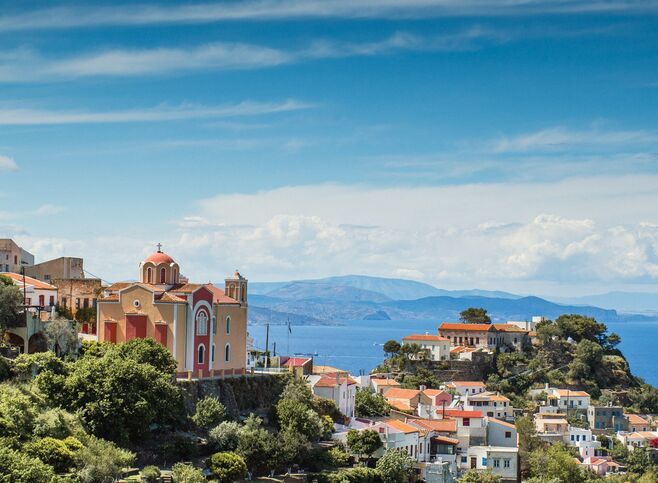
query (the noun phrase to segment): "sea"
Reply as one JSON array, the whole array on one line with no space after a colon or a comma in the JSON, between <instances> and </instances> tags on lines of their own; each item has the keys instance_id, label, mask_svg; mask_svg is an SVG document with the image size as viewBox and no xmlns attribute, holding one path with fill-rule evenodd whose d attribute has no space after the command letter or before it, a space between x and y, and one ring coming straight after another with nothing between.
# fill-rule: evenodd
<instances>
[{"instance_id":1,"label":"sea","mask_svg":"<svg viewBox=\"0 0 658 483\"><path fill-rule=\"evenodd\" d=\"M276 353L283 355L305 354L313 355L315 364L332 366L347 370L354 375L365 374L381 363L384 357L383 344L387 341L393 339L400 341L403 336L413 333L437 333L438 323L434 320L353 320L338 322L334 325L292 325L289 331L286 325L271 325L269 332L270 351L276 345ZM629 362L633 374L642 377L647 382L658 387L658 366L656 362L658 334L658 320L652 321L607 323L608 330L619 334L622 341L619 347ZM266 325L249 325L248 329L256 347L264 350L266 339Z\"/></svg>"}]
</instances>

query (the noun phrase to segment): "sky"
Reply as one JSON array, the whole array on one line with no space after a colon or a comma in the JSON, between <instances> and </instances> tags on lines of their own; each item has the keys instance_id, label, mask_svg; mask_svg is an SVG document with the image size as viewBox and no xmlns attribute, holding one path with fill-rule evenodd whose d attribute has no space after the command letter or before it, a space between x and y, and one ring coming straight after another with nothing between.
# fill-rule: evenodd
<instances>
[{"instance_id":1,"label":"sky","mask_svg":"<svg viewBox=\"0 0 658 483\"><path fill-rule=\"evenodd\" d=\"M415 279L448 289L485 288L549 296L585 295L613 290L658 291L658 1L427 0L239 0L215 2L0 2L0 237L12 237L42 261L62 255L84 257L87 271L108 281L136 279L138 263L160 243L192 281L219 281L237 268L252 281L275 281L352 274Z\"/></svg>"}]
</instances>

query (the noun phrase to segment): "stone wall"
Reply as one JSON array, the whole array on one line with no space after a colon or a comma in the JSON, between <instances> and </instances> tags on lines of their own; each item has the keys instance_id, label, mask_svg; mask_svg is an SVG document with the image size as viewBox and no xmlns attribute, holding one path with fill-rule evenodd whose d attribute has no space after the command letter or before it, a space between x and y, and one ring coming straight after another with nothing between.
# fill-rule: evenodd
<instances>
[{"instance_id":1,"label":"stone wall","mask_svg":"<svg viewBox=\"0 0 658 483\"><path fill-rule=\"evenodd\" d=\"M229 413L236 418L240 414L252 412L269 410L278 399L284 388L289 376L285 375L260 375L256 374L222 379L180 380L176 383L182 388L184 395L184 402L188 412L193 413L198 400L207 396L217 397L226 407Z\"/></svg>"},{"instance_id":2,"label":"stone wall","mask_svg":"<svg viewBox=\"0 0 658 483\"><path fill-rule=\"evenodd\" d=\"M60 305L65 306L71 310L75 314L77 308L76 299L80 300L79 304L80 308L84 307L84 299L88 299L88 306L93 307L102 289L101 283L100 279L71 279L54 279L49 282L58 288L58 298Z\"/></svg>"}]
</instances>

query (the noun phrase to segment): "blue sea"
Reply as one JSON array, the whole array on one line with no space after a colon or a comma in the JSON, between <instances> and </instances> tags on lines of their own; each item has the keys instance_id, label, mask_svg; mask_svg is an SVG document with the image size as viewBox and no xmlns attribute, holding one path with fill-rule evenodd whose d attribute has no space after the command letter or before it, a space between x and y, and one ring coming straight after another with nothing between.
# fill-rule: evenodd
<instances>
[{"instance_id":1,"label":"blue sea","mask_svg":"<svg viewBox=\"0 0 658 483\"><path fill-rule=\"evenodd\" d=\"M277 325L270 326L270 351L276 341L276 354L317 353L314 357L315 364L336 366L357 375L362 371L366 374L383 360L383 343L391 339L400 340L405 335L412 333L436 333L438 324L435 320L391 320L383 321L356 320L352 321L341 321L340 325L324 326L292 326L289 334L287 326ZM641 377L654 386L658 386L658 373L655 362L656 339L658 341L658 320L647 322L630 322L608 323L608 329L619 334L622 340L620 347L629 362L633 373ZM265 349L266 327L261 325L249 325L249 333L254 338L256 347Z\"/></svg>"}]
</instances>

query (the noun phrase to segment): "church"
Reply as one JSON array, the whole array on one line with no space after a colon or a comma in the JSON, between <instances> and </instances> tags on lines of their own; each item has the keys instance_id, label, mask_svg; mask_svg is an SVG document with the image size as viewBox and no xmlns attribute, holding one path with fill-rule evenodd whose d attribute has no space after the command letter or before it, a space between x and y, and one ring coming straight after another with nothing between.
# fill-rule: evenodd
<instances>
[{"instance_id":1,"label":"church","mask_svg":"<svg viewBox=\"0 0 658 483\"><path fill-rule=\"evenodd\" d=\"M177 376L190 378L215 377L244 374L246 365L247 315L247 280L237 271L225 281L224 290L210 283L201 284L191 283L182 275L179 264L158 246L158 250L139 264L139 282L117 282L105 288L97 304L97 337L99 341L118 343L137 338L150 337L169 349L178 363Z\"/></svg>"}]
</instances>

